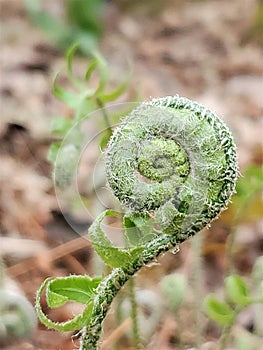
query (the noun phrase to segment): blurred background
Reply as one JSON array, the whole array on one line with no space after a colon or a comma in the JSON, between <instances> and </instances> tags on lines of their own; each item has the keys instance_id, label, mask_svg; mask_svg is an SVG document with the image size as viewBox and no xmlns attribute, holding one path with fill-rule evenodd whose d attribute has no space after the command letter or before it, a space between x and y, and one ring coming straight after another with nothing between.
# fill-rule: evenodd
<instances>
[{"instance_id":1,"label":"blurred background","mask_svg":"<svg viewBox=\"0 0 263 350\"><path fill-rule=\"evenodd\" d=\"M200 304L210 291L224 300L224 278L229 272L238 274L246 280L252 292L256 294L255 280L263 280L262 254L263 250L262 210L262 167L263 63L263 2L254 0L147 0L143 1L113 0L41 0L0 0L1 79L0 84L1 111L0 128L0 349L17 349L69 350L78 345L78 336L71 333L63 334L48 330L38 323L33 307L36 291L45 278L75 274L95 274L102 268L96 259L89 241L73 230L65 218L65 212L76 227L83 231L93 220L79 212L76 206L66 203L62 214L56 198L52 176L52 166L47 157L51 145L58 136L51 133L52 120L59 115L71 121L75 112L71 105L60 100L52 93L52 82L56 73L61 72L59 82L62 87L68 87L65 55L70 46L78 41L78 50L72 62L76 76L84 76L86 66L95 50L107 61L110 89L125 81L125 87L114 98L114 102L131 102L178 94L195 100L213 110L225 121L233 133L236 142L241 176L233 203L209 229L204 230L195 238L184 243L176 255L169 253L159 258L158 263L142 270L136 278L136 289L141 320L140 327L145 349L217 349L221 327L204 315ZM262 344L263 326L251 307L241 313L231 332L231 341L227 349L259 349ZM132 339L128 328L123 327L116 337L112 332L124 323L129 313L128 293L124 289L105 322L103 338L111 340L104 349L132 349ZM49 310L43 299L43 308L51 319L65 321L81 311L78 305L66 305L60 309ZM95 197L85 187L85 169L82 176L83 192L87 194L87 205L94 210L94 215L104 209L97 206ZM164 279L167 274L176 277L171 304L169 296L171 292ZM88 82L93 89L99 82L96 75ZM180 293L184 295L175 307L172 300Z\"/></svg>"}]
</instances>

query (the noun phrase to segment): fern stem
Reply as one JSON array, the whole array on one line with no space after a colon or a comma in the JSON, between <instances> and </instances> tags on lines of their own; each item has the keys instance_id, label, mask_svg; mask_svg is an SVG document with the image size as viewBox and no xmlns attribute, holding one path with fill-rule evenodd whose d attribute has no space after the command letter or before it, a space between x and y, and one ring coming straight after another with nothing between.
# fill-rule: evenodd
<instances>
[{"instance_id":1,"label":"fern stem","mask_svg":"<svg viewBox=\"0 0 263 350\"><path fill-rule=\"evenodd\" d=\"M114 298L118 292L127 281L131 277L137 273L139 269L150 262L161 254L177 246L181 241L177 239L178 238L168 234L163 234L148 244L139 257L135 259L133 263L127 267L119 268L115 268L112 272L101 284L98 290L98 293L94 301L94 305L91 319L88 325L83 330L82 341L80 346L80 350L92 350L97 349L102 328L102 323L104 320L107 312Z\"/></svg>"}]
</instances>

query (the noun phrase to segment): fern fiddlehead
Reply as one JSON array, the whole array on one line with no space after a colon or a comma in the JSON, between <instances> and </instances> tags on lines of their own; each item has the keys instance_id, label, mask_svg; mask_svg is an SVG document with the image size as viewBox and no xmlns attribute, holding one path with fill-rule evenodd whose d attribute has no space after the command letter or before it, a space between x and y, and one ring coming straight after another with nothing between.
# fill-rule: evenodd
<instances>
[{"instance_id":1,"label":"fern fiddlehead","mask_svg":"<svg viewBox=\"0 0 263 350\"><path fill-rule=\"evenodd\" d=\"M225 125L219 118L206 108L185 98L177 97L165 97L144 103L133 111L114 132L108 146L105 156L108 183L114 193L126 210L126 217L132 216L153 218L155 235L153 239L145 243L140 251L126 265L113 269L112 273L103 280L98 288L90 321L83 331L83 336L81 346L81 350L89 350L97 347L103 321L113 299L125 282L143 266L163 253L171 249L209 224L226 206L234 190L238 171L235 146L231 134ZM96 230L97 221L90 228L90 233Z\"/></svg>"},{"instance_id":2,"label":"fern fiddlehead","mask_svg":"<svg viewBox=\"0 0 263 350\"><path fill-rule=\"evenodd\" d=\"M129 116L116 131L111 140L106 156L108 182L114 193L129 211L144 212L155 212L155 219L163 232L180 235L184 234L186 238L204 227L215 218L226 205L233 191L237 173L235 146L229 131L223 122L207 109L185 98L175 97L156 99L142 105Z\"/></svg>"}]
</instances>

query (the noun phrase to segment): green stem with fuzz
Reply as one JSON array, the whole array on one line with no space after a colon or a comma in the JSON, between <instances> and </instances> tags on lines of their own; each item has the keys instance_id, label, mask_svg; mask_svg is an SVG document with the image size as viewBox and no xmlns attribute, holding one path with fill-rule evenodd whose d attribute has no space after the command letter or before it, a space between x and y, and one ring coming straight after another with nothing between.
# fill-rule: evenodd
<instances>
[{"instance_id":1,"label":"green stem with fuzz","mask_svg":"<svg viewBox=\"0 0 263 350\"><path fill-rule=\"evenodd\" d=\"M123 285L143 267L155 259L161 254L175 247L181 242L171 235L165 234L159 237L148 244L138 258L136 258L132 264L125 268L115 268L110 275L106 277L99 287L98 293L95 299L94 304L91 322L83 330L82 340L80 350L93 350L97 348L102 328L102 323L111 304L114 298Z\"/></svg>"}]
</instances>

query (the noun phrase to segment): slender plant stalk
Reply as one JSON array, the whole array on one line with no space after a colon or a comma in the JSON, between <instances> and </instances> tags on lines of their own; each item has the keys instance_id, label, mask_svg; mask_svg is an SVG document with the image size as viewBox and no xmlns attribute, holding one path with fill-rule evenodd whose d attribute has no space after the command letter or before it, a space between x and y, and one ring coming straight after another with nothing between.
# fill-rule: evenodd
<instances>
[{"instance_id":1,"label":"slender plant stalk","mask_svg":"<svg viewBox=\"0 0 263 350\"><path fill-rule=\"evenodd\" d=\"M140 339L140 336L138 324L138 307L136 299L135 287L135 283L134 278L135 277L131 278L129 282L130 284L130 293L131 313L132 324L133 342L133 349L135 350L139 350L143 347L142 346Z\"/></svg>"}]
</instances>

